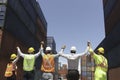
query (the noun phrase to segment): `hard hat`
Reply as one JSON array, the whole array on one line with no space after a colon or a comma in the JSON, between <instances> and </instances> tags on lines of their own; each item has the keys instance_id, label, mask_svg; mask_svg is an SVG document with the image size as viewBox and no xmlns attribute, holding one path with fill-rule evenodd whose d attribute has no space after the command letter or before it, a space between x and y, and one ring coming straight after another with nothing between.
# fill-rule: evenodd
<instances>
[{"instance_id":1,"label":"hard hat","mask_svg":"<svg viewBox=\"0 0 120 80\"><path fill-rule=\"evenodd\" d=\"M28 49L28 53L31 53L35 51L33 47L31 47Z\"/></svg>"},{"instance_id":2,"label":"hard hat","mask_svg":"<svg viewBox=\"0 0 120 80\"><path fill-rule=\"evenodd\" d=\"M46 47L46 51L51 51L51 47Z\"/></svg>"},{"instance_id":3,"label":"hard hat","mask_svg":"<svg viewBox=\"0 0 120 80\"><path fill-rule=\"evenodd\" d=\"M104 54L104 48L102 47L100 47L96 50L99 50L97 51L103 54Z\"/></svg>"},{"instance_id":4,"label":"hard hat","mask_svg":"<svg viewBox=\"0 0 120 80\"><path fill-rule=\"evenodd\" d=\"M76 47L74 46L72 46L70 50L72 51L76 51Z\"/></svg>"},{"instance_id":5,"label":"hard hat","mask_svg":"<svg viewBox=\"0 0 120 80\"><path fill-rule=\"evenodd\" d=\"M10 59L15 59L17 57L15 53L13 53L12 55L11 53Z\"/></svg>"}]
</instances>

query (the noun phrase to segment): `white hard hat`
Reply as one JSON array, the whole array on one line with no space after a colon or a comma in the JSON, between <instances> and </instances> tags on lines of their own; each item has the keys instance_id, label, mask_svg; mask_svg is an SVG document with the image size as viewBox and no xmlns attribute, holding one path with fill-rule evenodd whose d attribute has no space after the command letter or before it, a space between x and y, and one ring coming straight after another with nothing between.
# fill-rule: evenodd
<instances>
[{"instance_id":1,"label":"white hard hat","mask_svg":"<svg viewBox=\"0 0 120 80\"><path fill-rule=\"evenodd\" d=\"M70 50L72 51L76 51L76 47L74 46L72 46Z\"/></svg>"},{"instance_id":2,"label":"white hard hat","mask_svg":"<svg viewBox=\"0 0 120 80\"><path fill-rule=\"evenodd\" d=\"M51 47L46 47L46 51L51 51Z\"/></svg>"}]
</instances>

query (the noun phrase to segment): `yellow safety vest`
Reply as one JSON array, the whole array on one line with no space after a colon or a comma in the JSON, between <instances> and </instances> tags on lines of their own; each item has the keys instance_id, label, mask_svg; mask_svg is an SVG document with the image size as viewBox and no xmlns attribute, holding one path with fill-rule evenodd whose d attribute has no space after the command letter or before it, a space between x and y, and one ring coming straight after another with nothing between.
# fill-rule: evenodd
<instances>
[{"instance_id":1,"label":"yellow safety vest","mask_svg":"<svg viewBox=\"0 0 120 80\"><path fill-rule=\"evenodd\" d=\"M33 55L25 55L23 63L23 70L26 71L30 71L34 70L35 58L35 56Z\"/></svg>"},{"instance_id":2,"label":"yellow safety vest","mask_svg":"<svg viewBox=\"0 0 120 80\"><path fill-rule=\"evenodd\" d=\"M100 67L101 69L102 70L106 72L107 72L108 68L108 66L107 59L102 56L103 55L98 55L94 54L94 56L96 67Z\"/></svg>"},{"instance_id":3,"label":"yellow safety vest","mask_svg":"<svg viewBox=\"0 0 120 80\"><path fill-rule=\"evenodd\" d=\"M55 71L55 67L54 56L50 54L45 54L43 57L42 65L41 66L41 70L44 72L54 72Z\"/></svg>"},{"instance_id":4,"label":"yellow safety vest","mask_svg":"<svg viewBox=\"0 0 120 80\"><path fill-rule=\"evenodd\" d=\"M108 67L108 63L106 58L103 57L105 56L94 54L93 56L95 60L96 67L95 68L95 73L94 77L95 79L93 80L107 80L107 73Z\"/></svg>"}]
</instances>

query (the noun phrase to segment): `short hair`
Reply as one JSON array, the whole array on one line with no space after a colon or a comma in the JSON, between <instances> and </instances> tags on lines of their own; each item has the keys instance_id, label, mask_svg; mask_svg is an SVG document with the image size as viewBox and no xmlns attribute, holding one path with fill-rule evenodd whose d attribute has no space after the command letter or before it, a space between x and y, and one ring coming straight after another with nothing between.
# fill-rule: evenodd
<instances>
[{"instance_id":1,"label":"short hair","mask_svg":"<svg viewBox=\"0 0 120 80\"><path fill-rule=\"evenodd\" d=\"M78 70L69 70L67 75L66 76L67 80L79 80L79 75L80 77L79 72Z\"/></svg>"}]
</instances>

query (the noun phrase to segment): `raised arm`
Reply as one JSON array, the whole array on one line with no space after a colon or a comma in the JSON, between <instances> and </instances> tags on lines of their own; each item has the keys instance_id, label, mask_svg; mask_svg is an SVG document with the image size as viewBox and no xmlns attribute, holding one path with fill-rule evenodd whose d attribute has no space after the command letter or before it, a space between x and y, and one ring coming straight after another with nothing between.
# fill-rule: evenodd
<instances>
[{"instance_id":1,"label":"raised arm","mask_svg":"<svg viewBox=\"0 0 120 80\"><path fill-rule=\"evenodd\" d=\"M16 63L19 59L20 55L17 55L17 58L13 61L11 62L15 64L16 64Z\"/></svg>"},{"instance_id":2,"label":"raised arm","mask_svg":"<svg viewBox=\"0 0 120 80\"><path fill-rule=\"evenodd\" d=\"M63 53L65 48L66 48L66 45L63 45L61 48L61 49L59 53Z\"/></svg>"},{"instance_id":3,"label":"raised arm","mask_svg":"<svg viewBox=\"0 0 120 80\"><path fill-rule=\"evenodd\" d=\"M22 53L19 47L17 47L17 51L18 55L21 55L19 56L24 57L25 55L26 54Z\"/></svg>"},{"instance_id":4,"label":"raised arm","mask_svg":"<svg viewBox=\"0 0 120 80\"><path fill-rule=\"evenodd\" d=\"M94 53L95 55L95 53L92 48L91 45L90 41L89 44L89 50L88 50L91 55L93 56Z\"/></svg>"},{"instance_id":5,"label":"raised arm","mask_svg":"<svg viewBox=\"0 0 120 80\"><path fill-rule=\"evenodd\" d=\"M65 48L66 48L66 45L63 45L61 48L60 52L58 54L54 55L54 57L58 57L63 53Z\"/></svg>"},{"instance_id":6,"label":"raised arm","mask_svg":"<svg viewBox=\"0 0 120 80\"><path fill-rule=\"evenodd\" d=\"M90 46L90 42L87 42L87 47L84 52L77 54L78 57L80 57L88 53Z\"/></svg>"},{"instance_id":7,"label":"raised arm","mask_svg":"<svg viewBox=\"0 0 120 80\"><path fill-rule=\"evenodd\" d=\"M68 59L69 59L69 55L68 55L64 53L63 53L61 54L60 55L60 56L65 58Z\"/></svg>"},{"instance_id":8,"label":"raised arm","mask_svg":"<svg viewBox=\"0 0 120 80\"><path fill-rule=\"evenodd\" d=\"M91 46L90 42L88 40L87 45L87 47L84 52L85 54L88 53L89 50Z\"/></svg>"},{"instance_id":9,"label":"raised arm","mask_svg":"<svg viewBox=\"0 0 120 80\"><path fill-rule=\"evenodd\" d=\"M44 42L42 41L40 45L40 49L39 50L35 55L36 59L40 54L43 54L43 48Z\"/></svg>"},{"instance_id":10,"label":"raised arm","mask_svg":"<svg viewBox=\"0 0 120 80\"><path fill-rule=\"evenodd\" d=\"M64 50L66 47L66 45L63 45L61 48L60 53L59 51L58 55L65 58L68 58L68 55L64 54Z\"/></svg>"}]
</instances>

